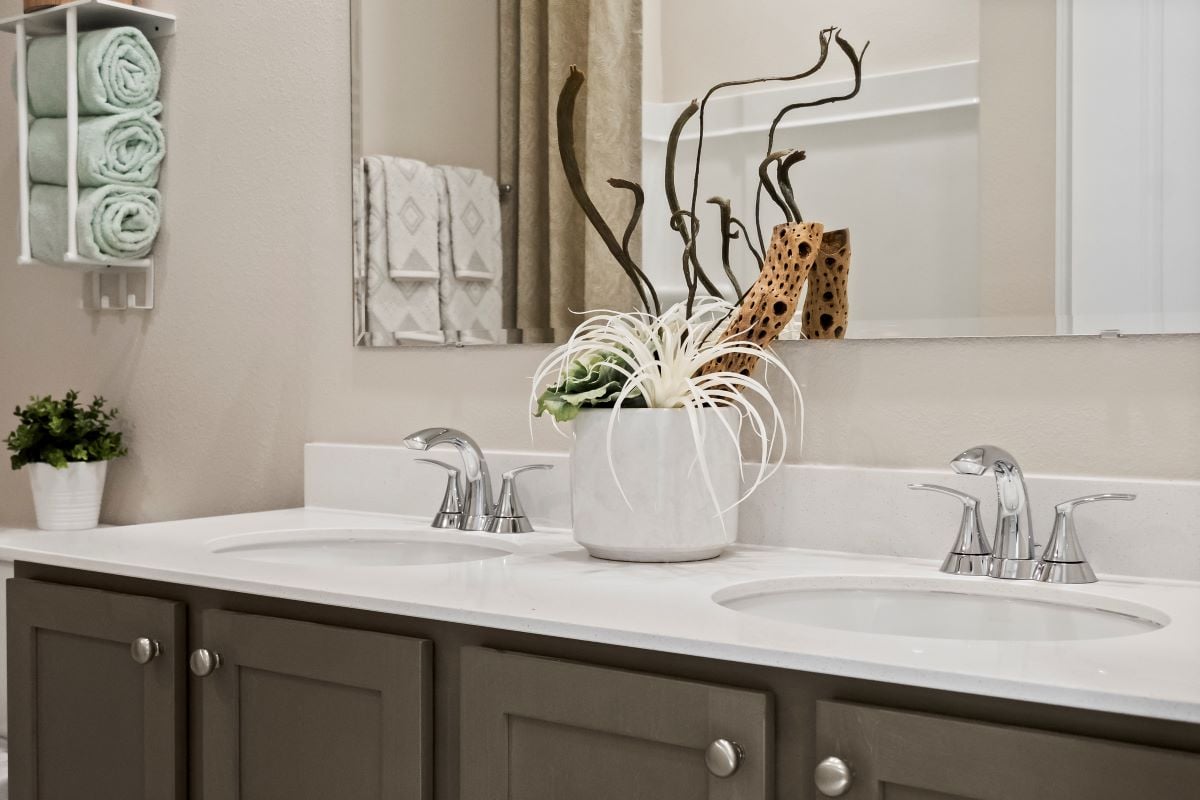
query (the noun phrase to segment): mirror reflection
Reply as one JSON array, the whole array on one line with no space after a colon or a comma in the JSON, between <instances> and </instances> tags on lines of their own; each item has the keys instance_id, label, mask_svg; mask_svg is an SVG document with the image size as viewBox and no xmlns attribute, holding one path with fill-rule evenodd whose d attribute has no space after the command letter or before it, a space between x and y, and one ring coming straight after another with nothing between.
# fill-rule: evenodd
<instances>
[{"instance_id":1,"label":"mirror reflection","mask_svg":"<svg viewBox=\"0 0 1200 800\"><path fill-rule=\"evenodd\" d=\"M587 197L620 241L635 208L633 191L608 179L639 183L645 206L626 247L666 306L687 297L689 279L733 302L757 277L774 228L790 211L761 187L759 166L772 150L805 153L786 170L798 215L848 235L841 292L845 324L822 330L798 317L784 338L1200 332L1200 153L1200 56L1184 37L1200 27L1200 5L1186 0L916 0L901 5L884 0L751 0L731 8L719 0L353 0L355 344L368 345L563 341L588 310L639 308L639 292L573 195L562 164L556 110L572 64L587 77L575 103L573 148ZM673 128L692 100L729 81L704 102L702 139L699 113L678 132L674 159L669 158ZM827 292L813 273L805 287L807 310ZM665 179L672 163L680 213L673 214ZM754 81L806 72L821 67L801 80ZM778 161L767 172L778 194ZM850 54L861 54L860 81Z\"/></svg>"}]
</instances>

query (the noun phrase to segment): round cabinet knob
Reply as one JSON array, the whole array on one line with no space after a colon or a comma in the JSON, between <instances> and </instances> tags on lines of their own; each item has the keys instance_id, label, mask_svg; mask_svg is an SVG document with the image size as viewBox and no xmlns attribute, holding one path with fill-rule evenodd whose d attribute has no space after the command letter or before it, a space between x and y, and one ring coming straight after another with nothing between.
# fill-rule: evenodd
<instances>
[{"instance_id":1,"label":"round cabinet knob","mask_svg":"<svg viewBox=\"0 0 1200 800\"><path fill-rule=\"evenodd\" d=\"M141 637L136 639L131 643L130 650L132 659L139 665L146 665L156 658L162 651L158 642L146 637Z\"/></svg>"},{"instance_id":2,"label":"round cabinet knob","mask_svg":"<svg viewBox=\"0 0 1200 800\"><path fill-rule=\"evenodd\" d=\"M831 756L821 761L816 767L814 773L814 783L822 795L829 797L838 797L843 795L850 789L853 778L853 774L849 764L840 758Z\"/></svg>"},{"instance_id":3,"label":"round cabinet knob","mask_svg":"<svg viewBox=\"0 0 1200 800\"><path fill-rule=\"evenodd\" d=\"M222 664L222 660L220 655L207 649L202 648L196 650L190 655L189 662L189 666L192 673L198 677L205 677L211 674L219 668Z\"/></svg>"},{"instance_id":4,"label":"round cabinet knob","mask_svg":"<svg viewBox=\"0 0 1200 800\"><path fill-rule=\"evenodd\" d=\"M719 778L727 778L737 772L744 757L744 752L741 746L735 742L723 738L713 741L707 748L705 754L705 763L710 773Z\"/></svg>"}]
</instances>

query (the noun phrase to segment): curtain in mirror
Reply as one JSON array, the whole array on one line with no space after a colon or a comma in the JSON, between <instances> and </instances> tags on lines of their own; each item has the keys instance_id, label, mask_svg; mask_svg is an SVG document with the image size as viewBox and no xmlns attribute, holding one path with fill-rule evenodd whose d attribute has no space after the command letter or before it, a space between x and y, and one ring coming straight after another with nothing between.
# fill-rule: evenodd
<instances>
[{"instance_id":1,"label":"curtain in mirror","mask_svg":"<svg viewBox=\"0 0 1200 800\"><path fill-rule=\"evenodd\" d=\"M577 65L588 77L577 111L581 140L576 143L587 185L601 212L622 230L633 209L629 193L605 186L611 176L640 180L642 165L642 0L501 0L501 24L510 28L501 38L501 173L513 176L514 193L505 206L505 261L514 268L517 280L509 282L507 300L515 315L515 329L551 332L561 339L579 323L578 311L589 309L624 309L637 307L637 295L574 201L560 165L554 121L558 94L571 65ZM639 253L640 241L630 247Z\"/></svg>"}]
</instances>

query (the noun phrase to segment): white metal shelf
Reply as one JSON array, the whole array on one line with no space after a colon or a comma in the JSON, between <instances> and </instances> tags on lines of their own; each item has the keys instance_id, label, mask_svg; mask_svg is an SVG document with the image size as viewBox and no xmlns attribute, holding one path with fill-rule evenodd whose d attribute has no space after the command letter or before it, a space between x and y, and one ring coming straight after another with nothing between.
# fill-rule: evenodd
<instances>
[{"instance_id":1,"label":"white metal shelf","mask_svg":"<svg viewBox=\"0 0 1200 800\"><path fill-rule=\"evenodd\" d=\"M16 34L18 23L24 23L26 36L62 35L67 31L67 11L73 10L77 13L79 30L83 31L122 26L136 27L150 39L170 36L175 33L176 17L168 13L138 6L133 6L111 0L76 0L59 6L14 16L0 20L0 30Z\"/></svg>"},{"instance_id":2,"label":"white metal shelf","mask_svg":"<svg viewBox=\"0 0 1200 800\"><path fill-rule=\"evenodd\" d=\"M28 143L29 119L27 69L27 46L29 37L65 35L67 42L67 216L68 226L67 249L62 262L49 265L76 269L91 273L91 296L84 306L96 310L152 309L154 305L154 259L96 261L79 256L77 238L78 186L78 32L124 26L135 27L150 39L174 35L177 20L172 14L108 0L76 0L62 5L0 20L0 29L17 35L16 73L19 129L20 245L18 264L33 265L42 263L32 258L29 227L30 187L28 167ZM145 282L141 300L127 290L129 274L140 274ZM105 275L115 275L118 283L116 304L102 290L102 281Z\"/></svg>"}]
</instances>

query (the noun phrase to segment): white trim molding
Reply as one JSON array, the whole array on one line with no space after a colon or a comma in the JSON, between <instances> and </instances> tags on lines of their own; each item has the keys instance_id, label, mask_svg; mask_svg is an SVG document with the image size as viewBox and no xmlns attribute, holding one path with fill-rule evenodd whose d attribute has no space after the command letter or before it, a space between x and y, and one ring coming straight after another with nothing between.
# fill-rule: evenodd
<instances>
[{"instance_id":1,"label":"white trim molding","mask_svg":"<svg viewBox=\"0 0 1200 800\"><path fill-rule=\"evenodd\" d=\"M978 61L967 61L926 68L864 77L861 91L853 105L853 112L845 112L837 103L808 109L783 121L779 131L877 118L934 112L979 105ZM706 109L705 139L765 132L777 111L787 105L817 99L848 90L851 84L846 80L813 84L796 84L775 88L734 91L713 96ZM643 105L643 140L666 143L673 124L688 103L647 103ZM693 124L680 140L687 141L697 139L699 129Z\"/></svg>"}]
</instances>

